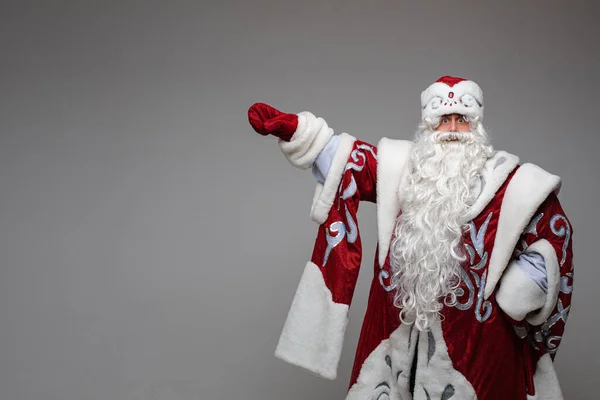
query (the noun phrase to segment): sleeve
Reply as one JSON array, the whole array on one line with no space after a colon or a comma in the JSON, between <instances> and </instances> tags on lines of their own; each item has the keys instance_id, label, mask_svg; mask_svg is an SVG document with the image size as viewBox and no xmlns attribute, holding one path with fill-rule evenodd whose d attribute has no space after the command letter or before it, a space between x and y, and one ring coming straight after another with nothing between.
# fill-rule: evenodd
<instances>
[{"instance_id":1,"label":"sleeve","mask_svg":"<svg viewBox=\"0 0 600 400\"><path fill-rule=\"evenodd\" d=\"M340 136L334 135L322 151L320 152L312 166L312 172L314 177L322 184L325 182L325 179L333 161L334 156L338 149L340 140Z\"/></svg>"},{"instance_id":2,"label":"sleeve","mask_svg":"<svg viewBox=\"0 0 600 400\"><path fill-rule=\"evenodd\" d=\"M556 195L552 192L537 210L521 237L516 252L527 255L536 253L542 257L546 272L547 290L545 291L519 267L516 260L512 261L503 274L496 297L498 304L513 321L517 331L523 337L529 336L535 351L541 355L547 353L553 357L561 340L571 305L574 272L572 260L573 256L572 243L573 229Z\"/></svg>"},{"instance_id":3,"label":"sleeve","mask_svg":"<svg viewBox=\"0 0 600 400\"><path fill-rule=\"evenodd\" d=\"M275 353L278 358L308 370L319 376L329 379L335 379L343 345L344 336L348 320L348 313L357 280L362 257L362 248L357 219L358 206L361 200L375 201L375 182L377 163L376 148L364 142L353 140L345 151L342 147L344 136L332 161L331 166L314 202L318 202L318 207L329 206L324 214L324 221L320 223L311 259L307 262L281 334Z\"/></svg>"},{"instance_id":4,"label":"sleeve","mask_svg":"<svg viewBox=\"0 0 600 400\"><path fill-rule=\"evenodd\" d=\"M307 111L298 114L298 126L289 142L283 140L279 141L280 149L291 164L301 169L313 168L313 172L317 178L317 182L310 213L310 218L321 225L325 222L340 188L342 178L348 170L352 170L355 177L352 183L361 194L361 200L372 202L376 201L375 189L377 172L377 147L361 141L346 133L336 135L323 118L318 117Z\"/></svg>"},{"instance_id":5,"label":"sleeve","mask_svg":"<svg viewBox=\"0 0 600 400\"><path fill-rule=\"evenodd\" d=\"M531 279L546 293L548 289L545 262L543 256L535 252L521 253L515 260L518 267L522 271Z\"/></svg>"}]
</instances>

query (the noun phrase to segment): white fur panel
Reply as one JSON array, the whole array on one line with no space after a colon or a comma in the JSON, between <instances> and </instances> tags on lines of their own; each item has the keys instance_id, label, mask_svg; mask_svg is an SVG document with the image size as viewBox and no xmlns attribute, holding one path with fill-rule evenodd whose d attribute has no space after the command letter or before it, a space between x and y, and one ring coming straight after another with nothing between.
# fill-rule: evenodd
<instances>
[{"instance_id":1,"label":"white fur panel","mask_svg":"<svg viewBox=\"0 0 600 400\"><path fill-rule=\"evenodd\" d=\"M494 197L498 190L506 180L508 176L514 169L518 165L519 161L518 157L504 151L497 151L493 156L486 161L482 171L483 187L482 191L477 198L475 202L469 209L466 220L470 221L477 217Z\"/></svg>"},{"instance_id":2,"label":"white fur panel","mask_svg":"<svg viewBox=\"0 0 600 400\"><path fill-rule=\"evenodd\" d=\"M327 219L329 211L334 203L336 195L343 176L344 170L356 139L352 136L346 133L341 133L337 150L334 156L329 170L323 184L319 183L317 185L311 208L310 215L312 220L320 224L324 223Z\"/></svg>"},{"instance_id":3,"label":"white fur panel","mask_svg":"<svg viewBox=\"0 0 600 400\"><path fill-rule=\"evenodd\" d=\"M348 305L333 302L331 292L326 286L320 269L313 262L308 262L304 271L295 295L275 351L275 356L289 363L303 368L321 377L328 379L335 379L342 349L344 336L348 321Z\"/></svg>"},{"instance_id":4,"label":"white fur panel","mask_svg":"<svg viewBox=\"0 0 600 400\"><path fill-rule=\"evenodd\" d=\"M383 399L387 393L389 399L410 399L410 386L409 382L412 359L416 348L417 336L416 332L411 333L412 326L402 325L392 332L388 339L382 340L379 344L368 356L363 363L356 381L349 390L346 400ZM389 387L376 387L382 382L386 382ZM389 366L385 358L389 356Z\"/></svg>"},{"instance_id":5,"label":"white fur panel","mask_svg":"<svg viewBox=\"0 0 600 400\"><path fill-rule=\"evenodd\" d=\"M538 361L536 367L536 371L533 378L535 390L535 395L533 396L527 395L527 400L564 400L561 389L552 360L549 354L544 354Z\"/></svg>"},{"instance_id":6,"label":"white fur panel","mask_svg":"<svg viewBox=\"0 0 600 400\"><path fill-rule=\"evenodd\" d=\"M540 310L527 316L527 321L533 325L541 325L549 318L557 302L560 288L560 268L559 261L553 246L545 239L541 239L531 244L527 249L526 252L536 252L543 256L546 270L548 285L548 292L544 297L545 301Z\"/></svg>"},{"instance_id":7,"label":"white fur panel","mask_svg":"<svg viewBox=\"0 0 600 400\"><path fill-rule=\"evenodd\" d=\"M378 144L377 191L377 216L379 253L378 254L378 260L380 267L384 264L388 254L393 230L395 226L396 218L400 210L399 190L402 178L407 172L411 151L414 143L410 141L382 138Z\"/></svg>"},{"instance_id":8,"label":"white fur panel","mask_svg":"<svg viewBox=\"0 0 600 400\"><path fill-rule=\"evenodd\" d=\"M496 295L496 299L499 306L508 316L517 321L521 321L531 312L541 309L545 302L546 294L542 288L522 271L515 261L512 261L505 270L501 279L499 285Z\"/></svg>"},{"instance_id":9,"label":"white fur panel","mask_svg":"<svg viewBox=\"0 0 600 400\"><path fill-rule=\"evenodd\" d=\"M420 333L418 343L418 352L415 385L415 393L414 400L442 399L447 385L451 384L453 388L453 395L450 399L463 400L477 400L476 391L464 375L454 368L453 363L449 355L446 343L444 339L440 321L437 321L431 325L431 331Z\"/></svg>"},{"instance_id":10,"label":"white fur panel","mask_svg":"<svg viewBox=\"0 0 600 400\"><path fill-rule=\"evenodd\" d=\"M318 155L326 145L334 134L333 129L329 128L325 120L309 112L305 111L298 114L298 126L290 141L279 140L279 145L281 150L291 164L300 169L308 169L314 162Z\"/></svg>"},{"instance_id":11,"label":"white fur panel","mask_svg":"<svg viewBox=\"0 0 600 400\"><path fill-rule=\"evenodd\" d=\"M484 292L484 298L488 299L493 292L499 280L510 260L519 238L535 212L551 192L557 192L560 186L560 178L547 172L535 165L527 163L519 168L508 185L502 202L495 240L488 268L488 276Z\"/></svg>"}]
</instances>

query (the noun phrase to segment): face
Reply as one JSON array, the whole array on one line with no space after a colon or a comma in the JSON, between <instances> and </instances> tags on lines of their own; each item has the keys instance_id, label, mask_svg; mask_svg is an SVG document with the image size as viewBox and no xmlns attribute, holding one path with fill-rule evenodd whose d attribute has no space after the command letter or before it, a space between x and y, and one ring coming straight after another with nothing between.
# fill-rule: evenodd
<instances>
[{"instance_id":1,"label":"face","mask_svg":"<svg viewBox=\"0 0 600 400\"><path fill-rule=\"evenodd\" d=\"M460 114L450 114L448 115L443 115L440 120L440 124L436 127L435 131L454 132L470 132L470 125L467 118Z\"/></svg>"}]
</instances>

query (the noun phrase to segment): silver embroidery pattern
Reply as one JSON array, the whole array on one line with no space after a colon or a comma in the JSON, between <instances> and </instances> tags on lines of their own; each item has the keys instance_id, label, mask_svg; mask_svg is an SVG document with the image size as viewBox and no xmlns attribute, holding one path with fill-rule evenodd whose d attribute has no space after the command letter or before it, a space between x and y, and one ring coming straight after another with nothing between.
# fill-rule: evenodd
<instances>
[{"instance_id":1,"label":"silver embroidery pattern","mask_svg":"<svg viewBox=\"0 0 600 400\"><path fill-rule=\"evenodd\" d=\"M490 212L487 217L485 221L482 225L478 232L474 224L471 220L470 225L470 231L471 239L477 253L481 257L483 257L484 243L485 234L490 221L492 216L492 212Z\"/></svg>"},{"instance_id":2,"label":"silver embroidery pattern","mask_svg":"<svg viewBox=\"0 0 600 400\"><path fill-rule=\"evenodd\" d=\"M560 214L555 214L551 219L550 226L552 233L559 237L565 237L565 239L562 248L562 258L559 264L562 266L566 260L566 250L570 241L571 233L570 226L566 217ZM566 224L558 228L556 227L556 223L561 220Z\"/></svg>"},{"instance_id":3,"label":"silver embroidery pattern","mask_svg":"<svg viewBox=\"0 0 600 400\"><path fill-rule=\"evenodd\" d=\"M475 290L474 286L465 270L463 268L459 268L459 273L461 276L461 281L464 282L468 289L468 299L466 303L461 303L457 301L451 305L460 310L467 310L471 308L474 302L474 298ZM456 292L457 298L461 297L465 294L463 288L458 288Z\"/></svg>"},{"instance_id":4,"label":"silver embroidery pattern","mask_svg":"<svg viewBox=\"0 0 600 400\"><path fill-rule=\"evenodd\" d=\"M538 224L542 217L543 217L544 213L541 213L535 217L525 229L524 232L525 234L528 233L534 234L536 237L538 236L537 227Z\"/></svg>"},{"instance_id":5,"label":"silver embroidery pattern","mask_svg":"<svg viewBox=\"0 0 600 400\"><path fill-rule=\"evenodd\" d=\"M490 317L492 310L492 303L488 300L483 301L486 280L487 274L487 270L485 270L480 280L476 273L472 272L473 277L474 276L477 285L479 289L477 297L477 301L475 309L475 313L476 319L480 322L484 322ZM481 312L482 308L485 310L483 314Z\"/></svg>"},{"instance_id":6,"label":"silver embroidery pattern","mask_svg":"<svg viewBox=\"0 0 600 400\"><path fill-rule=\"evenodd\" d=\"M346 235L346 228L343 222L338 221L331 224L325 231L326 235L327 246L324 257L323 264L321 265L325 266L328 260L331 250L337 246L343 240ZM331 236L330 232L337 232L337 235Z\"/></svg>"},{"instance_id":7,"label":"silver embroidery pattern","mask_svg":"<svg viewBox=\"0 0 600 400\"><path fill-rule=\"evenodd\" d=\"M536 351L540 349L536 343L543 343L548 353L553 354L557 352L559 344L563 336L554 335L550 335L550 330L557 322L561 320L566 324L568 316L570 310L570 306L564 307L562 302L559 298L557 305L557 313L553 315L544 322L539 330L534 333L533 338L535 340L531 342Z\"/></svg>"},{"instance_id":8,"label":"silver embroidery pattern","mask_svg":"<svg viewBox=\"0 0 600 400\"><path fill-rule=\"evenodd\" d=\"M565 308L561 300L559 298L558 302L557 307L558 312L550 317L542 326L542 331L548 332L551 327L557 322L561 320L566 324L568 316L570 309L570 305Z\"/></svg>"},{"instance_id":9,"label":"silver embroidery pattern","mask_svg":"<svg viewBox=\"0 0 600 400\"><path fill-rule=\"evenodd\" d=\"M527 328L524 326L519 326L513 325L513 328L517 336L521 339L523 339L527 337L528 333Z\"/></svg>"},{"instance_id":10,"label":"silver embroidery pattern","mask_svg":"<svg viewBox=\"0 0 600 400\"><path fill-rule=\"evenodd\" d=\"M362 170L366 164L366 156L364 152L359 150L368 150L376 160L377 158L371 146L365 145L357 145L356 149L352 151L350 156L353 162L348 162L344 170L345 173L348 169L352 169L356 171L362 171ZM359 165L359 158L362 159L362 165Z\"/></svg>"},{"instance_id":11,"label":"silver embroidery pattern","mask_svg":"<svg viewBox=\"0 0 600 400\"><path fill-rule=\"evenodd\" d=\"M388 279L390 277L389 272L383 269L380 269L379 276L378 276L380 284L385 291L388 292L392 291L393 290L393 286L391 285L387 285L384 283L384 279Z\"/></svg>"},{"instance_id":12,"label":"silver embroidery pattern","mask_svg":"<svg viewBox=\"0 0 600 400\"><path fill-rule=\"evenodd\" d=\"M358 237L358 229L357 222L353 219L351 214L346 207L345 214L347 225L342 221L336 221L330 224L325 230L327 245L322 266L326 265L332 250L346 238L348 243L355 243ZM365 145L358 145L356 149L352 151L351 156L352 161L347 163L345 167L344 172L350 169L361 172L366 164L366 155L362 150L369 151L376 157L372 147ZM349 184L343 189L341 184L338 193L338 208L339 206L339 201L349 199L355 195L357 191L357 185L354 176L351 175ZM362 159L362 163L358 162ZM337 233L334 235L331 233Z\"/></svg>"},{"instance_id":13,"label":"silver embroidery pattern","mask_svg":"<svg viewBox=\"0 0 600 400\"><path fill-rule=\"evenodd\" d=\"M356 222L353 219L349 211L346 208L345 213L348 224L348 229L342 221L333 222L326 231L326 236L327 246L324 257L323 266L327 263L330 253L338 244L342 242L346 236L348 243L354 243L358 237L358 230ZM337 235L333 236L329 232L337 232Z\"/></svg>"},{"instance_id":14,"label":"silver embroidery pattern","mask_svg":"<svg viewBox=\"0 0 600 400\"><path fill-rule=\"evenodd\" d=\"M549 354L553 354L557 352L559 343L562 339L562 336L548 336L548 337L545 344ZM553 343L553 341L555 341L558 343Z\"/></svg>"},{"instance_id":15,"label":"silver embroidery pattern","mask_svg":"<svg viewBox=\"0 0 600 400\"><path fill-rule=\"evenodd\" d=\"M347 187L344 190L341 196L342 200L346 200L350 198L355 194L357 190L357 185L353 175L352 177L351 175L351 180Z\"/></svg>"},{"instance_id":16,"label":"silver embroidery pattern","mask_svg":"<svg viewBox=\"0 0 600 400\"><path fill-rule=\"evenodd\" d=\"M568 294L572 293L573 289L573 284L571 283L569 286L569 278L570 278L572 283L573 278L573 272L570 272L565 274L566 276L561 277L560 280L560 291L563 293Z\"/></svg>"},{"instance_id":17,"label":"silver embroidery pattern","mask_svg":"<svg viewBox=\"0 0 600 400\"><path fill-rule=\"evenodd\" d=\"M474 223L470 221L470 235L473 247L468 244L464 244L469 256L470 265L469 271L476 285L474 285L468 273L462 268L459 269L459 274L462 282L467 286L468 294L468 299L464 304L457 301L451 305L460 310L467 310L471 308L475 301L475 317L480 322L484 322L491 316L492 310L492 305L490 301L484 299L485 284L487 276L487 271L484 271L481 277L475 272L482 270L487 264L489 255L484 246L485 235L493 214L491 211L487 216L484 222L478 230ZM466 294L462 288L458 288L456 294L457 298L461 297ZM477 264L474 264L475 258L475 251L481 259Z\"/></svg>"}]
</instances>

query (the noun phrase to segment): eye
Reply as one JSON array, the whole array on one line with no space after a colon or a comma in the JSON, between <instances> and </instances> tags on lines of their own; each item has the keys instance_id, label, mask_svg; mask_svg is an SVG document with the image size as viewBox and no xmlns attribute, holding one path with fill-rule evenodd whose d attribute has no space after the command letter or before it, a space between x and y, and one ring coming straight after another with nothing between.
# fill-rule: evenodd
<instances>
[{"instance_id":1,"label":"eye","mask_svg":"<svg viewBox=\"0 0 600 400\"><path fill-rule=\"evenodd\" d=\"M462 118L459 118L457 122L460 123L465 123L466 121L466 119L461 117Z\"/></svg>"},{"instance_id":2,"label":"eye","mask_svg":"<svg viewBox=\"0 0 600 400\"><path fill-rule=\"evenodd\" d=\"M442 120L442 124L443 122L444 124L449 122L450 121L446 118L443 118Z\"/></svg>"}]
</instances>

